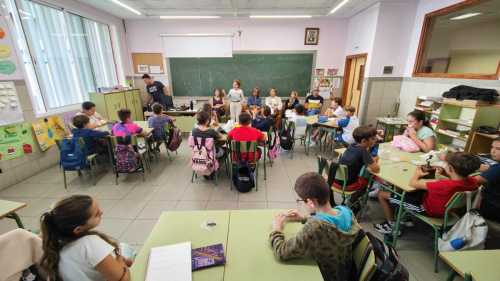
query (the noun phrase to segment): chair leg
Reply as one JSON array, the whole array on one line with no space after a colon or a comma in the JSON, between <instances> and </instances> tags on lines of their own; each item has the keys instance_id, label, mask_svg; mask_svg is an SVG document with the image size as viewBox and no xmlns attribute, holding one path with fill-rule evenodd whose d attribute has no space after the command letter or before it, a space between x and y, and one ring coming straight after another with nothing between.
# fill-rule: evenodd
<instances>
[{"instance_id":1,"label":"chair leg","mask_svg":"<svg viewBox=\"0 0 500 281\"><path fill-rule=\"evenodd\" d=\"M267 180L267 176L266 165L266 149L264 149L264 161L263 165L264 169L264 180Z\"/></svg>"},{"instance_id":2,"label":"chair leg","mask_svg":"<svg viewBox=\"0 0 500 281\"><path fill-rule=\"evenodd\" d=\"M457 275L455 271L452 269L450 269L450 271L446 280L449 281L453 281L456 275Z\"/></svg>"},{"instance_id":3,"label":"chair leg","mask_svg":"<svg viewBox=\"0 0 500 281\"><path fill-rule=\"evenodd\" d=\"M24 226L21 219L17 213L14 212L9 214L5 217L15 220L18 227L24 229Z\"/></svg>"},{"instance_id":4,"label":"chair leg","mask_svg":"<svg viewBox=\"0 0 500 281\"><path fill-rule=\"evenodd\" d=\"M117 172L116 171L115 178L115 183L117 186L119 182L118 181L119 177L119 173Z\"/></svg>"},{"instance_id":5,"label":"chair leg","mask_svg":"<svg viewBox=\"0 0 500 281\"><path fill-rule=\"evenodd\" d=\"M438 268L438 244L439 234L439 230L434 228L434 272L437 273L438 273L439 269Z\"/></svg>"},{"instance_id":6,"label":"chair leg","mask_svg":"<svg viewBox=\"0 0 500 281\"><path fill-rule=\"evenodd\" d=\"M66 172L63 167L63 177L64 187L67 191L67 181Z\"/></svg>"},{"instance_id":7,"label":"chair leg","mask_svg":"<svg viewBox=\"0 0 500 281\"><path fill-rule=\"evenodd\" d=\"M192 175L191 180L192 184L194 182L195 172L196 171L192 171Z\"/></svg>"}]
</instances>

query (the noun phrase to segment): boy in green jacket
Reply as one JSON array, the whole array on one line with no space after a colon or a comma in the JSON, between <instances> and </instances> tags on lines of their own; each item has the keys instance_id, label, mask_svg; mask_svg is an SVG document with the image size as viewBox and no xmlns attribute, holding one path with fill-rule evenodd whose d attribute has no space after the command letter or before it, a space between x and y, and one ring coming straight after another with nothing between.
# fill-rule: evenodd
<instances>
[{"instance_id":1,"label":"boy in green jacket","mask_svg":"<svg viewBox=\"0 0 500 281\"><path fill-rule=\"evenodd\" d=\"M308 257L312 258L317 262L325 281L334 281L349 280L351 276L352 262L352 245L361 227L357 222L350 209L344 206L339 206L332 208L329 202L330 192L328 185L322 176L313 172L302 174L295 183L295 189L300 201L304 202L309 212L314 214L307 218L302 217L296 209L276 215L273 222L273 230L270 234L269 240L276 257L281 260L286 260L294 258ZM305 225L295 236L285 240L283 230L285 222L300 221Z\"/></svg>"}]
</instances>

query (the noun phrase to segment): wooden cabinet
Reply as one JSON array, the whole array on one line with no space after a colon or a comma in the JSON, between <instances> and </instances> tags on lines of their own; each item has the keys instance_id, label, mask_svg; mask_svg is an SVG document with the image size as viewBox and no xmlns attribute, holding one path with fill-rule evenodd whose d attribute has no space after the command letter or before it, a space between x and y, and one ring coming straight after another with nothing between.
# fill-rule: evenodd
<instances>
[{"instance_id":1,"label":"wooden cabinet","mask_svg":"<svg viewBox=\"0 0 500 281\"><path fill-rule=\"evenodd\" d=\"M143 121L144 119L142 108L142 101L139 90L133 89L134 90L129 90L105 93L89 93L90 100L96 104L96 111L108 120L117 121L119 120L117 113L117 111L123 108L126 108L130 110L132 114L131 115L132 120L137 121Z\"/></svg>"}]
</instances>

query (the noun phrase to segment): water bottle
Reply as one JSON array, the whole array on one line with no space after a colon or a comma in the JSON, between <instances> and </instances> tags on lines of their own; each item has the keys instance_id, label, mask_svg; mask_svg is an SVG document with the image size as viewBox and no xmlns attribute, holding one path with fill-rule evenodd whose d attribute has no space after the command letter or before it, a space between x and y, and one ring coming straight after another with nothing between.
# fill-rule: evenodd
<instances>
[{"instance_id":1,"label":"water bottle","mask_svg":"<svg viewBox=\"0 0 500 281\"><path fill-rule=\"evenodd\" d=\"M450 241L450 243L453 249L458 250L464 247L466 243L466 240L464 238L460 237L461 238L457 238Z\"/></svg>"}]
</instances>

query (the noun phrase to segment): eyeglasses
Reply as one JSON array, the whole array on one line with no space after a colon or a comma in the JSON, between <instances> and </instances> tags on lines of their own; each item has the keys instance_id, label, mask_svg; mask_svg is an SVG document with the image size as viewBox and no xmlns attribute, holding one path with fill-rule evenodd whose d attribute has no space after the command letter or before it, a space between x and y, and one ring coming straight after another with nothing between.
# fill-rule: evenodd
<instances>
[{"instance_id":1,"label":"eyeglasses","mask_svg":"<svg viewBox=\"0 0 500 281\"><path fill-rule=\"evenodd\" d=\"M303 199L296 199L296 202L297 204L301 202L305 202L305 200Z\"/></svg>"}]
</instances>

